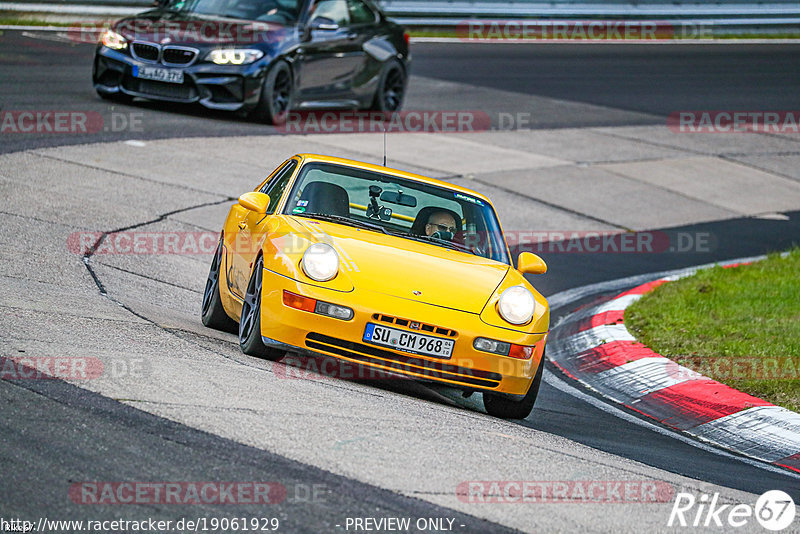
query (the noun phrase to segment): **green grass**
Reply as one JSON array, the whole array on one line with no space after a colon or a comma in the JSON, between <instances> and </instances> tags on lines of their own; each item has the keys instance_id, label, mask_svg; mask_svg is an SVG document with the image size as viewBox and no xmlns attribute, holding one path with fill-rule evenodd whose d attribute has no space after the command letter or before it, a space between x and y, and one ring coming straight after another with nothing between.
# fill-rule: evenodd
<instances>
[{"instance_id":1,"label":"green grass","mask_svg":"<svg viewBox=\"0 0 800 534\"><path fill-rule=\"evenodd\" d=\"M50 22L43 20L32 18L27 18L16 16L12 14L0 13L0 25L19 26L63 26L67 27L76 24L73 22Z\"/></svg>"},{"instance_id":2,"label":"green grass","mask_svg":"<svg viewBox=\"0 0 800 534\"><path fill-rule=\"evenodd\" d=\"M771 255L764 261L728 269L717 267L700 271L694 276L661 285L628 308L625 313L625 324L638 340L659 353L705 375L738 389L795 411L800 411L800 249L795 248L785 257Z\"/></svg>"}]
</instances>

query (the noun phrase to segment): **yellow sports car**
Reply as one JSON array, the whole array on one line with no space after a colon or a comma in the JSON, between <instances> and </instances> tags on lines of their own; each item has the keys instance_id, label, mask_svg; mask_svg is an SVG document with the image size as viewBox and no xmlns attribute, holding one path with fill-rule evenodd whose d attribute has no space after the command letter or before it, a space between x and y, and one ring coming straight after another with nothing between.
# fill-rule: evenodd
<instances>
[{"instance_id":1,"label":"yellow sports car","mask_svg":"<svg viewBox=\"0 0 800 534\"><path fill-rule=\"evenodd\" d=\"M245 353L278 361L287 352L320 354L402 376L445 384L469 392L482 391L486 412L499 418L526 418L533 407L542 377L545 345L549 326L549 303L522 276L546 272L546 265L536 254L520 253L515 270L496 214L488 198L476 192L441 181L377 165L319 155L299 154L285 161L253 191L243 194L229 211L209 273L202 304L202 322L209 327L223 329L238 327L240 347Z\"/></svg>"}]
</instances>

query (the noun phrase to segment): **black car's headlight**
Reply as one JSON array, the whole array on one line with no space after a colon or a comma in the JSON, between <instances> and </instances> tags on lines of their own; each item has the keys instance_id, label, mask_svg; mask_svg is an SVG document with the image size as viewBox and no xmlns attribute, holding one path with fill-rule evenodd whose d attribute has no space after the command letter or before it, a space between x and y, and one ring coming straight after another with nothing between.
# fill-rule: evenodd
<instances>
[{"instance_id":1,"label":"black car's headlight","mask_svg":"<svg viewBox=\"0 0 800 534\"><path fill-rule=\"evenodd\" d=\"M120 34L108 28L103 34L100 40L102 44L108 48L116 50L122 50L128 47L128 42L126 38Z\"/></svg>"},{"instance_id":2,"label":"black car's headlight","mask_svg":"<svg viewBox=\"0 0 800 534\"><path fill-rule=\"evenodd\" d=\"M257 49L229 49L213 49L206 57L207 60L219 65L240 65L252 63L264 56L264 52Z\"/></svg>"}]
</instances>

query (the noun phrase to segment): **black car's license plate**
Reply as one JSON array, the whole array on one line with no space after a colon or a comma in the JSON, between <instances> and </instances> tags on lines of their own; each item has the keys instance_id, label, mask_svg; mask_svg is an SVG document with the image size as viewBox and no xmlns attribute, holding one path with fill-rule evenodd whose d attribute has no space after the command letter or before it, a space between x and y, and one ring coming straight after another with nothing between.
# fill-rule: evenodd
<instances>
[{"instance_id":1,"label":"black car's license plate","mask_svg":"<svg viewBox=\"0 0 800 534\"><path fill-rule=\"evenodd\" d=\"M454 340L421 334L374 324L368 323L365 330L363 341L411 353L431 356L439 358L451 358Z\"/></svg>"},{"instance_id":2,"label":"black car's license plate","mask_svg":"<svg viewBox=\"0 0 800 534\"><path fill-rule=\"evenodd\" d=\"M184 80L184 71L177 69L169 69L160 67L142 66L135 65L133 68L133 76L137 78L165 82L178 84L182 84Z\"/></svg>"}]
</instances>

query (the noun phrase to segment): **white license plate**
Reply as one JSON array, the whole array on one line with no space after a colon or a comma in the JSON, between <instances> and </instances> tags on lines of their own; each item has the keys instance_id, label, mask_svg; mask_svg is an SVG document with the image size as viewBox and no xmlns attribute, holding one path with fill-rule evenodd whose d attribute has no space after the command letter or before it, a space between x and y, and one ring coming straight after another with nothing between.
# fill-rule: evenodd
<instances>
[{"instance_id":1,"label":"white license plate","mask_svg":"<svg viewBox=\"0 0 800 534\"><path fill-rule=\"evenodd\" d=\"M371 323L367 323L363 339L364 341L406 352L444 358L450 358L454 344L454 340L410 332Z\"/></svg>"},{"instance_id":2,"label":"white license plate","mask_svg":"<svg viewBox=\"0 0 800 534\"><path fill-rule=\"evenodd\" d=\"M159 67L143 66L133 65L133 76L141 79L145 79L178 84L182 84L184 80L184 73L182 70L174 69L170 69Z\"/></svg>"}]
</instances>

